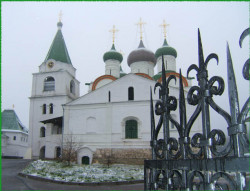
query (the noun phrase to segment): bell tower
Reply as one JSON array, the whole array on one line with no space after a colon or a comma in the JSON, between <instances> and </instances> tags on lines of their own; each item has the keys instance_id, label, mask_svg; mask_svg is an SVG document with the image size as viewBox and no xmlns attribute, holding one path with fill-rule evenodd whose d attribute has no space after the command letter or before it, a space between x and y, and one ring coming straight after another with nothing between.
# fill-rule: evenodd
<instances>
[{"instance_id":1,"label":"bell tower","mask_svg":"<svg viewBox=\"0 0 250 191\"><path fill-rule=\"evenodd\" d=\"M62 105L79 97L79 86L80 82L75 78L76 70L73 66L63 37L62 31L61 12L59 16L59 21L57 24L57 30L56 34L45 59L39 67L39 71L37 73L33 73L32 90L30 100L29 129L30 144L32 152L32 158L36 159L39 158L56 158L60 153L62 136L62 132L63 110Z\"/></svg>"}]
</instances>

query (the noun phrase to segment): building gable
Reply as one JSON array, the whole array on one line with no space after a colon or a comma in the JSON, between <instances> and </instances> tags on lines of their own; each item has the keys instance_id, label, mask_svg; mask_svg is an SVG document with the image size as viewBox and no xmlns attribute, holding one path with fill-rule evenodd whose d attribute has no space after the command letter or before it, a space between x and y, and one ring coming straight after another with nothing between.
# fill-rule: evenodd
<instances>
[{"instance_id":1,"label":"building gable","mask_svg":"<svg viewBox=\"0 0 250 191\"><path fill-rule=\"evenodd\" d=\"M73 101L66 104L67 106L72 105L85 104L102 103L113 102L128 101L128 89L129 87L133 87L135 96L134 95L135 100L149 100L149 96L150 86L153 88L156 82L154 81L138 75L132 73L103 86L97 89L96 90L84 95L76 100Z\"/></svg>"}]
</instances>

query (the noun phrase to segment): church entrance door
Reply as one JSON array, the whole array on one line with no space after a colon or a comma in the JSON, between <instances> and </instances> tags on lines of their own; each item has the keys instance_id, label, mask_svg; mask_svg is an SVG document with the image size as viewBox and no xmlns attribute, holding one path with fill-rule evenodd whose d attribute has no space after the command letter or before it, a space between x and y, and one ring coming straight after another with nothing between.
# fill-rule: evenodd
<instances>
[{"instance_id":1,"label":"church entrance door","mask_svg":"<svg viewBox=\"0 0 250 191\"><path fill-rule=\"evenodd\" d=\"M82 164L87 165L89 165L90 162L88 161L90 161L88 156L84 156L83 158L82 156Z\"/></svg>"}]
</instances>

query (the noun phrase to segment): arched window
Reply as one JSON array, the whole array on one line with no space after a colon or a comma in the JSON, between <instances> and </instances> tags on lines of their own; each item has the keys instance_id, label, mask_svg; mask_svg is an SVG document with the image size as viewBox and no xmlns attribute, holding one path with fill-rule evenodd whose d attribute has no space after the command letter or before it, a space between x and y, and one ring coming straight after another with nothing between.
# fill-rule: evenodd
<instances>
[{"instance_id":1,"label":"arched window","mask_svg":"<svg viewBox=\"0 0 250 191\"><path fill-rule=\"evenodd\" d=\"M131 139L138 138L138 124L136 120L127 120L125 124L125 138L127 139Z\"/></svg>"},{"instance_id":2,"label":"arched window","mask_svg":"<svg viewBox=\"0 0 250 191\"><path fill-rule=\"evenodd\" d=\"M75 94L75 82L72 80L71 79L70 86L70 93Z\"/></svg>"},{"instance_id":3,"label":"arched window","mask_svg":"<svg viewBox=\"0 0 250 191\"><path fill-rule=\"evenodd\" d=\"M61 147L56 147L56 158L60 158L61 156Z\"/></svg>"},{"instance_id":4,"label":"arched window","mask_svg":"<svg viewBox=\"0 0 250 191\"><path fill-rule=\"evenodd\" d=\"M52 102L49 106L49 113L52 114L53 114L53 106Z\"/></svg>"},{"instance_id":5,"label":"arched window","mask_svg":"<svg viewBox=\"0 0 250 191\"><path fill-rule=\"evenodd\" d=\"M46 77L44 81L44 91L54 91L55 89L55 79L52 77Z\"/></svg>"},{"instance_id":6,"label":"arched window","mask_svg":"<svg viewBox=\"0 0 250 191\"><path fill-rule=\"evenodd\" d=\"M134 100L134 88L133 87L129 87L128 90L128 100Z\"/></svg>"},{"instance_id":7,"label":"arched window","mask_svg":"<svg viewBox=\"0 0 250 191\"><path fill-rule=\"evenodd\" d=\"M46 130L45 127L41 127L40 130L40 137L45 137Z\"/></svg>"},{"instance_id":8,"label":"arched window","mask_svg":"<svg viewBox=\"0 0 250 191\"><path fill-rule=\"evenodd\" d=\"M42 112L44 114L46 114L46 104L42 104L44 105L41 107L43 107Z\"/></svg>"}]
</instances>

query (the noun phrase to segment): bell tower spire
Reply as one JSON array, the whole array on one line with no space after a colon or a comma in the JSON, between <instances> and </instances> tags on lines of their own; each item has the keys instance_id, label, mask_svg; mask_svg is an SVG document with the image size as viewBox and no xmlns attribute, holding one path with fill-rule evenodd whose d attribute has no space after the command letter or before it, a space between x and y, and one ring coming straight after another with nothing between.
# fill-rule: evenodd
<instances>
[{"instance_id":1,"label":"bell tower spire","mask_svg":"<svg viewBox=\"0 0 250 191\"><path fill-rule=\"evenodd\" d=\"M55 61L59 61L64 63L72 65L66 45L62 32L62 30L61 30L63 25L61 21L62 19L62 12L60 11L59 17L59 21L57 24L58 30L51 45L47 55L44 62L46 62L50 59L54 59Z\"/></svg>"}]
</instances>

